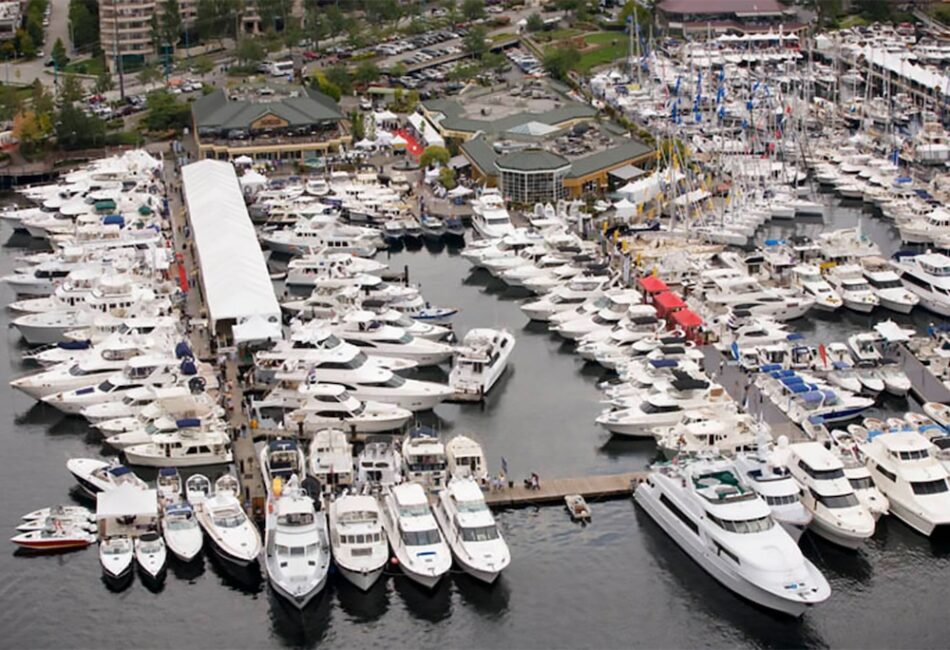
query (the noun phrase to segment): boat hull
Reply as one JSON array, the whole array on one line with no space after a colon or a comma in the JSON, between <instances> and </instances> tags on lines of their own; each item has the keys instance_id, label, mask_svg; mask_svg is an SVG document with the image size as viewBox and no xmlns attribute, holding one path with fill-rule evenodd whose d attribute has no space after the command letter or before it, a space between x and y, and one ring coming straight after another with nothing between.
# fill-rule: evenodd
<instances>
[{"instance_id":1,"label":"boat hull","mask_svg":"<svg viewBox=\"0 0 950 650\"><path fill-rule=\"evenodd\" d=\"M384 565L370 571L363 571L347 568L337 563L337 567L346 580L362 591L368 591L379 579L383 573Z\"/></svg>"}]
</instances>

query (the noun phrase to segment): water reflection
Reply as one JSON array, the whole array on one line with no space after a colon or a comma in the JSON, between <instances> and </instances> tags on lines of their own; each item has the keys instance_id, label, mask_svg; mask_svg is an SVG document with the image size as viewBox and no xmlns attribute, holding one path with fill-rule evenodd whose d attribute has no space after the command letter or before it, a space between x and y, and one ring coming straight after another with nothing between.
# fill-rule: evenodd
<instances>
[{"instance_id":1,"label":"water reflection","mask_svg":"<svg viewBox=\"0 0 950 650\"><path fill-rule=\"evenodd\" d=\"M456 572L451 576L451 580L461 597L462 602L481 615L487 620L500 620L505 618L508 612L510 596L510 590L504 575L499 576L493 584L489 585L462 572Z\"/></svg>"},{"instance_id":2,"label":"water reflection","mask_svg":"<svg viewBox=\"0 0 950 650\"><path fill-rule=\"evenodd\" d=\"M190 584L195 584L199 578L205 574L205 558L200 552L195 558L190 561L186 562L169 553L168 571L173 577L178 580L186 581Z\"/></svg>"},{"instance_id":3,"label":"water reflection","mask_svg":"<svg viewBox=\"0 0 950 650\"><path fill-rule=\"evenodd\" d=\"M308 648L317 646L325 637L330 627L332 595L333 588L329 584L302 609L295 606L269 588L267 598L268 603L272 637L278 639L284 646L298 648L303 647Z\"/></svg>"},{"instance_id":4,"label":"water reflection","mask_svg":"<svg viewBox=\"0 0 950 650\"><path fill-rule=\"evenodd\" d=\"M223 585L227 586L230 590L252 595L260 594L264 586L264 582L259 564L255 562L245 566L240 566L233 562L227 561L220 558L213 548L209 548L210 544L205 547L206 554L213 572L220 580Z\"/></svg>"},{"instance_id":5,"label":"water reflection","mask_svg":"<svg viewBox=\"0 0 950 650\"><path fill-rule=\"evenodd\" d=\"M869 561L866 549L848 549L828 541L816 535L810 531L806 531L799 541L799 545L804 555L816 565L830 582L837 578L846 578L852 582L861 585L868 584L873 577L873 566Z\"/></svg>"},{"instance_id":6,"label":"water reflection","mask_svg":"<svg viewBox=\"0 0 950 650\"><path fill-rule=\"evenodd\" d=\"M335 570L334 583L337 600L341 608L353 622L368 622L378 620L389 610L390 600L390 594L389 579L385 576L381 577L370 589L364 592L345 579L339 572Z\"/></svg>"},{"instance_id":7,"label":"water reflection","mask_svg":"<svg viewBox=\"0 0 950 650\"><path fill-rule=\"evenodd\" d=\"M406 609L413 617L432 623L436 623L449 617L451 613L451 581L445 577L431 590L416 583L401 573L391 580L395 591L401 598L406 605Z\"/></svg>"}]
</instances>

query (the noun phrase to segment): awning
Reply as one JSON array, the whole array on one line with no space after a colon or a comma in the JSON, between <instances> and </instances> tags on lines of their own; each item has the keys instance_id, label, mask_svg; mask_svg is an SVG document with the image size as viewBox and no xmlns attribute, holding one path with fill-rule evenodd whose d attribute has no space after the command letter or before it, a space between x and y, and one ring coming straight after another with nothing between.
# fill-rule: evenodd
<instances>
[{"instance_id":1,"label":"awning","mask_svg":"<svg viewBox=\"0 0 950 650\"><path fill-rule=\"evenodd\" d=\"M463 169L470 166L470 162L465 156L460 154L451 158L449 161L449 167L456 170Z\"/></svg>"},{"instance_id":2,"label":"awning","mask_svg":"<svg viewBox=\"0 0 950 650\"><path fill-rule=\"evenodd\" d=\"M617 169L610 171L608 175L616 179L626 182L628 182L634 179L638 178L646 173L645 171L631 164L627 164Z\"/></svg>"},{"instance_id":3,"label":"awning","mask_svg":"<svg viewBox=\"0 0 950 650\"><path fill-rule=\"evenodd\" d=\"M639 279L638 283L643 290L649 294L653 294L665 292L669 290L668 286L659 278L657 276L649 275Z\"/></svg>"},{"instance_id":4,"label":"awning","mask_svg":"<svg viewBox=\"0 0 950 650\"><path fill-rule=\"evenodd\" d=\"M696 313L689 309L681 309L673 314L672 318L677 325L684 328L691 328L701 326L703 323L703 319Z\"/></svg>"},{"instance_id":5,"label":"awning","mask_svg":"<svg viewBox=\"0 0 950 650\"><path fill-rule=\"evenodd\" d=\"M655 304L667 313L675 309L680 309L685 307L685 304L679 296L671 292L667 291L656 295L654 299Z\"/></svg>"},{"instance_id":6,"label":"awning","mask_svg":"<svg viewBox=\"0 0 950 650\"><path fill-rule=\"evenodd\" d=\"M915 334L915 330L900 327L897 323L891 320L877 323L874 327L875 331L883 337L888 342L901 342L910 340Z\"/></svg>"},{"instance_id":7,"label":"awning","mask_svg":"<svg viewBox=\"0 0 950 650\"><path fill-rule=\"evenodd\" d=\"M235 344L253 342L276 341L282 339L281 323L279 318L273 317L269 319L262 316L254 316L232 327L232 332Z\"/></svg>"},{"instance_id":8,"label":"awning","mask_svg":"<svg viewBox=\"0 0 950 650\"><path fill-rule=\"evenodd\" d=\"M143 489L128 483L124 483L113 489L97 494L96 519L130 516L157 517L158 512L157 505L157 492L153 489Z\"/></svg>"}]
</instances>

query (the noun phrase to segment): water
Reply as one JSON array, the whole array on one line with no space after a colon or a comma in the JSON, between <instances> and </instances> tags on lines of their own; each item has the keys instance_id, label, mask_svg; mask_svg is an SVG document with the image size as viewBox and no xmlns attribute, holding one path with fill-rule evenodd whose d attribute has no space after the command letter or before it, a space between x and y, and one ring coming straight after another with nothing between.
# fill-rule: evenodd
<instances>
[{"instance_id":1,"label":"water","mask_svg":"<svg viewBox=\"0 0 950 650\"><path fill-rule=\"evenodd\" d=\"M828 577L834 592L829 601L800 620L781 618L738 599L703 572L630 499L593 504L594 523L584 528L571 523L560 507L502 512L497 518L512 550L513 564L492 588L455 573L429 594L394 571L365 595L334 574L325 592L301 613L272 595L265 582L208 557L187 568L173 562L162 591L153 594L137 577L128 589L114 594L101 581L96 549L49 557L24 557L9 548L0 558L0 629L6 647L127 646L200 647L573 647L816 646L859 647L943 647L950 629L943 598L950 578L950 546L929 541L893 519L882 521L872 542L856 553L846 552L806 534L801 547ZM604 374L574 357L564 342L526 321L517 306L521 297L482 272L475 272L450 249L394 253L389 260L395 269L406 265L433 304L455 304L463 309L456 319L459 332L474 326L506 326L518 336L511 369L484 405L440 405L434 418L444 432L469 433L482 443L493 471L504 456L515 479L537 470L543 478L642 469L654 455L651 442L611 440L593 424L600 407L596 383ZM0 426L4 460L0 480L0 520L12 529L23 512L72 499L74 482L63 466L69 456L97 456L107 452L87 427L10 390L3 381ZM798 324L812 340L840 340L849 332L867 328L874 319L845 315ZM0 348L0 373L6 378L24 372L16 330L7 329L7 345ZM896 246L890 227L875 219L863 218L865 230L889 251ZM855 225L861 211L836 208L834 226ZM0 273L14 269L15 239L0 257ZM788 226L772 226L769 236L788 232ZM822 228L817 220L800 228ZM0 311L0 325L10 316Z\"/></svg>"}]
</instances>

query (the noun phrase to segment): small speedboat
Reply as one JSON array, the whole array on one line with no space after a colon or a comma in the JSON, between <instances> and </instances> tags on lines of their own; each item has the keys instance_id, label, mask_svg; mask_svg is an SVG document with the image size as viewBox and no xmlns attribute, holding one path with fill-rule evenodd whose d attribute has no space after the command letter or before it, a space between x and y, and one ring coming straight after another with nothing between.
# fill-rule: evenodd
<instances>
[{"instance_id":1,"label":"small speedboat","mask_svg":"<svg viewBox=\"0 0 950 650\"><path fill-rule=\"evenodd\" d=\"M112 490L119 485L129 483L141 488L147 488L146 483L132 472L129 468L114 461L110 463L95 459L83 458L74 458L67 461L67 468L77 481L84 491L93 496L100 492Z\"/></svg>"},{"instance_id":2,"label":"small speedboat","mask_svg":"<svg viewBox=\"0 0 950 650\"><path fill-rule=\"evenodd\" d=\"M161 535L155 532L147 532L135 540L135 559L141 571L150 579L157 581L163 580L166 566L167 554L165 543Z\"/></svg>"},{"instance_id":3,"label":"small speedboat","mask_svg":"<svg viewBox=\"0 0 950 650\"><path fill-rule=\"evenodd\" d=\"M130 575L134 556L132 540L126 536L118 536L100 540L99 547L99 557L104 577L114 580L120 580Z\"/></svg>"},{"instance_id":4,"label":"small speedboat","mask_svg":"<svg viewBox=\"0 0 950 650\"><path fill-rule=\"evenodd\" d=\"M191 561L201 552L203 544L203 535L190 504L182 502L166 506L163 513L161 524L166 546L176 557L185 562Z\"/></svg>"},{"instance_id":5,"label":"small speedboat","mask_svg":"<svg viewBox=\"0 0 950 650\"><path fill-rule=\"evenodd\" d=\"M33 551L46 552L55 552L83 548L87 547L96 541L95 535L78 528L54 524L43 529L20 534L10 539L14 544Z\"/></svg>"},{"instance_id":6,"label":"small speedboat","mask_svg":"<svg viewBox=\"0 0 950 650\"><path fill-rule=\"evenodd\" d=\"M566 507L570 516L573 521L588 522L591 520L591 513L589 507L583 497L578 494L571 494L564 497Z\"/></svg>"},{"instance_id":7,"label":"small speedboat","mask_svg":"<svg viewBox=\"0 0 950 650\"><path fill-rule=\"evenodd\" d=\"M177 468L171 467L164 467L159 469L159 473L156 482L157 491L160 499L170 502L175 502L181 499L182 491L182 480Z\"/></svg>"},{"instance_id":8,"label":"small speedboat","mask_svg":"<svg viewBox=\"0 0 950 650\"><path fill-rule=\"evenodd\" d=\"M197 509L200 505L211 496L212 486L210 479L202 474L193 474L185 481L185 495L187 502Z\"/></svg>"},{"instance_id":9,"label":"small speedboat","mask_svg":"<svg viewBox=\"0 0 950 650\"><path fill-rule=\"evenodd\" d=\"M76 520L83 520L94 521L94 513L89 509L81 506L63 505L56 505L50 507L39 509L23 515L22 519L27 520L44 520L50 517L65 518Z\"/></svg>"},{"instance_id":10,"label":"small speedboat","mask_svg":"<svg viewBox=\"0 0 950 650\"><path fill-rule=\"evenodd\" d=\"M950 427L950 406L939 402L928 402L923 405L924 413L931 418L938 424L945 427Z\"/></svg>"},{"instance_id":11,"label":"small speedboat","mask_svg":"<svg viewBox=\"0 0 950 650\"><path fill-rule=\"evenodd\" d=\"M24 521L15 528L19 532L27 532L40 530L52 526L57 526L70 528L74 528L92 533L97 532L97 527L96 523L84 518L78 519L74 519L67 517L57 517L51 516L44 519L28 519Z\"/></svg>"}]
</instances>

